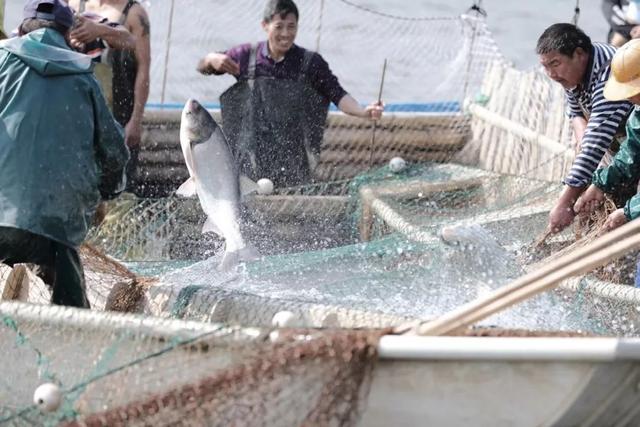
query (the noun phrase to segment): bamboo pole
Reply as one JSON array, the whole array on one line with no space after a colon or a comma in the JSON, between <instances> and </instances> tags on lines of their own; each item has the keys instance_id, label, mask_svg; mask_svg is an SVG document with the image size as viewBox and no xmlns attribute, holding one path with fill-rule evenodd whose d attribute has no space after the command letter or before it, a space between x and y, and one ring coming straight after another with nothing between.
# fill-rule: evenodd
<instances>
[{"instance_id":1,"label":"bamboo pole","mask_svg":"<svg viewBox=\"0 0 640 427\"><path fill-rule=\"evenodd\" d=\"M372 132L370 147L369 168L371 168L373 160L373 155L375 147L375 138L377 126L377 121L374 121ZM381 103L385 77L387 65L387 60L385 57L383 65L381 81L379 89L378 98L378 103Z\"/></svg>"},{"instance_id":2,"label":"bamboo pole","mask_svg":"<svg viewBox=\"0 0 640 427\"><path fill-rule=\"evenodd\" d=\"M518 123L506 118L502 117L479 105L472 104L468 106L470 113L492 125L516 135L527 141L538 145L555 154L563 154L572 161L573 159L573 151L553 140L530 129L525 127Z\"/></svg>"},{"instance_id":3,"label":"bamboo pole","mask_svg":"<svg viewBox=\"0 0 640 427\"><path fill-rule=\"evenodd\" d=\"M8 276L6 280L1 299L5 301L8 300L18 300L20 296L24 282L27 277L27 270L25 265L20 264L16 264L12 269Z\"/></svg>"},{"instance_id":4,"label":"bamboo pole","mask_svg":"<svg viewBox=\"0 0 640 427\"><path fill-rule=\"evenodd\" d=\"M418 181L390 184L374 188L366 186L361 188L359 192L361 201L362 211L359 225L360 239L365 242L370 240L375 214L379 216L392 228L403 233L413 240L424 242L430 242L434 239L431 234L423 231L409 223L399 215L387 204L380 199L381 196L393 196L397 198L422 197L435 193L479 188L482 184L482 180L477 178L463 180L440 182L426 182Z\"/></svg>"}]
</instances>

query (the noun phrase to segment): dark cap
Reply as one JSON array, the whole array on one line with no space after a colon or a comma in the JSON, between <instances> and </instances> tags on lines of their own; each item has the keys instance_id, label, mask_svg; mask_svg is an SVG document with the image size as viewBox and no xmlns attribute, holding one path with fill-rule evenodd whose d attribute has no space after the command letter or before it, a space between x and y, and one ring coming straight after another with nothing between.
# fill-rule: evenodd
<instances>
[{"instance_id":1,"label":"dark cap","mask_svg":"<svg viewBox=\"0 0 640 427\"><path fill-rule=\"evenodd\" d=\"M74 15L72 10L64 0L27 0L23 12L23 19L39 19L53 21L66 28L71 28L74 21Z\"/></svg>"}]
</instances>

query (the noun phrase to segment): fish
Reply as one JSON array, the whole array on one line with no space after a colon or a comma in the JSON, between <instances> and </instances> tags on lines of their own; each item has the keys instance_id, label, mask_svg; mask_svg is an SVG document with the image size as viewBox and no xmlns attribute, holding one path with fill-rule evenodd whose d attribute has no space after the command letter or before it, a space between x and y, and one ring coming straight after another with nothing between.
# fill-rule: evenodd
<instances>
[{"instance_id":1,"label":"fish","mask_svg":"<svg viewBox=\"0 0 640 427\"><path fill-rule=\"evenodd\" d=\"M183 108L180 127L180 140L182 151L190 177L176 191L177 195L183 197L198 197L201 207L207 217L201 233L214 232L225 239L225 252L218 267L219 271L230 271L241 262L254 260L260 256L257 250L243 239L240 227L240 204L241 194L240 183L241 179L237 170L234 159L224 133L210 114L197 100L189 99Z\"/></svg>"},{"instance_id":2,"label":"fish","mask_svg":"<svg viewBox=\"0 0 640 427\"><path fill-rule=\"evenodd\" d=\"M480 273L497 283L524 274L514 255L500 244L490 232L479 224L461 224L448 225L440 229L439 235L443 242L452 247L458 249L460 259L450 263L460 268L465 267L476 274Z\"/></svg>"}]
</instances>

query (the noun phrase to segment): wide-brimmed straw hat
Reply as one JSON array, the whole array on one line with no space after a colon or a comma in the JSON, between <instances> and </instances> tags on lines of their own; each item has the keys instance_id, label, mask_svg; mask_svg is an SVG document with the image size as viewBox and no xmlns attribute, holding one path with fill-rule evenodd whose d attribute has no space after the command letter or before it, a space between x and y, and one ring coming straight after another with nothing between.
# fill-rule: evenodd
<instances>
[{"instance_id":1,"label":"wide-brimmed straw hat","mask_svg":"<svg viewBox=\"0 0 640 427\"><path fill-rule=\"evenodd\" d=\"M617 50L611 61L611 73L604 89L604 96L608 99L613 101L627 99L640 93L640 39L632 39Z\"/></svg>"}]
</instances>

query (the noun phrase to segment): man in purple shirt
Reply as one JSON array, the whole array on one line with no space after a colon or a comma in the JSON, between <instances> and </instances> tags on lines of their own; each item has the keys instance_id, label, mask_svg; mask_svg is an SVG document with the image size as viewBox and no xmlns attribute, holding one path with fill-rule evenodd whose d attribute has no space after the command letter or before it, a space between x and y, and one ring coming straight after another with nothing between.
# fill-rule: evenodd
<instances>
[{"instance_id":1,"label":"man in purple shirt","mask_svg":"<svg viewBox=\"0 0 640 427\"><path fill-rule=\"evenodd\" d=\"M268 0L262 23L268 39L255 45L247 44L239 45L223 53L209 53L198 63L198 71L204 74L233 74L238 82L221 95L223 128L233 150L241 172L254 179L269 178L278 186L298 185L310 182L319 155L329 102L333 102L342 112L354 116L376 120L382 116L383 106L379 103L374 103L364 108L344 90L324 59L317 53L309 51L294 44L298 26L298 10L293 0Z\"/></svg>"}]
</instances>

